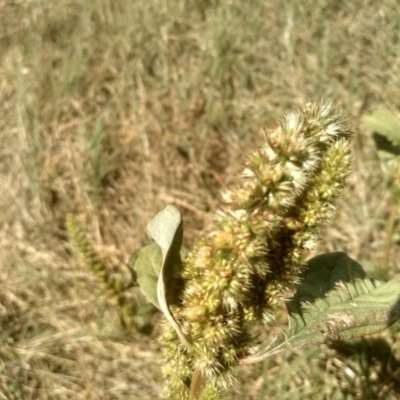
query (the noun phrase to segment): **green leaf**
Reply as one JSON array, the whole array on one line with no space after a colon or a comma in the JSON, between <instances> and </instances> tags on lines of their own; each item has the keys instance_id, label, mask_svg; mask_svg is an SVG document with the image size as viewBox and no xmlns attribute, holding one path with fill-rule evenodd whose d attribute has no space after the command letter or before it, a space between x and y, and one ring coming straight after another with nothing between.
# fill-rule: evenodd
<instances>
[{"instance_id":1,"label":"green leaf","mask_svg":"<svg viewBox=\"0 0 400 400\"><path fill-rule=\"evenodd\" d=\"M189 345L189 341L182 331L178 323L171 312L169 305L169 301L173 296L175 282L175 278L179 273L179 268L181 268L181 259L180 254L183 238L183 226L180 212L174 206L170 205L155 216L148 224L148 234L160 247L162 251L163 259L161 270L159 276L157 287L157 297L160 308L176 331L180 338L185 344Z\"/></svg>"},{"instance_id":2,"label":"green leaf","mask_svg":"<svg viewBox=\"0 0 400 400\"><path fill-rule=\"evenodd\" d=\"M393 113L388 110L382 109L384 110L378 110L369 115L365 116L362 120L366 128L372 132L380 135L385 137L388 141L395 145L400 145L400 121ZM382 141L379 138L377 145L381 145L382 149L378 147L378 150L387 151L391 149Z\"/></svg>"},{"instance_id":3,"label":"green leaf","mask_svg":"<svg viewBox=\"0 0 400 400\"><path fill-rule=\"evenodd\" d=\"M153 243L140 249L133 254L128 262L128 266L131 270L132 277L135 284L139 286L141 290L157 308L161 309L157 297L157 286L163 260L162 252L160 247L155 243Z\"/></svg>"},{"instance_id":4,"label":"green leaf","mask_svg":"<svg viewBox=\"0 0 400 400\"><path fill-rule=\"evenodd\" d=\"M174 277L179 275L181 264L180 249L181 251L183 236L183 226L180 212L174 207L170 205L155 216L149 223L147 228L149 236L153 239L160 248L162 252L162 264L159 272L158 289L158 300L162 309L163 304L167 303L169 299L173 298L174 281Z\"/></svg>"},{"instance_id":5,"label":"green leaf","mask_svg":"<svg viewBox=\"0 0 400 400\"><path fill-rule=\"evenodd\" d=\"M157 296L157 286L163 262L163 257L161 248L155 243L145 246L134 253L129 260L128 267L131 271L132 279L135 285L140 287L141 290L145 295L157 308L161 310ZM181 259L185 258L188 252L188 251L183 245L180 252Z\"/></svg>"},{"instance_id":6,"label":"green leaf","mask_svg":"<svg viewBox=\"0 0 400 400\"><path fill-rule=\"evenodd\" d=\"M128 265L132 273L133 280L140 288L143 292L165 315L183 342L188 345L189 341L182 331L171 311L169 305L171 301L175 298L176 284L176 279L180 274L180 269L182 265L182 258L186 258L187 250L182 246L183 236L183 226L180 212L174 207L170 205L155 216L149 223L147 228L149 236L156 242L135 252L129 261Z\"/></svg>"},{"instance_id":7,"label":"green leaf","mask_svg":"<svg viewBox=\"0 0 400 400\"><path fill-rule=\"evenodd\" d=\"M305 279L299 286L298 292L288 306L290 312L289 323L289 328L273 340L267 347L255 354L247 357L240 362L244 364L259 362L272 355L285 350L295 349L304 346L324 343L329 340L345 340L377 332L390 326L400 318L400 275L385 284L362 277L364 273L359 265L342 253L334 253L317 257L309 262L311 272L305 275ZM325 270L324 274L317 271L320 267ZM331 272L326 276L326 270Z\"/></svg>"},{"instance_id":8,"label":"green leaf","mask_svg":"<svg viewBox=\"0 0 400 400\"><path fill-rule=\"evenodd\" d=\"M289 313L299 313L301 310L301 304L314 302L318 298L323 297L326 293L335 288L338 281L347 282L351 282L358 278L365 278L366 274L360 264L348 257L346 253L342 252L333 252L316 256L308 261L306 270L300 278L300 282L297 286L295 295L287 305Z\"/></svg>"}]
</instances>

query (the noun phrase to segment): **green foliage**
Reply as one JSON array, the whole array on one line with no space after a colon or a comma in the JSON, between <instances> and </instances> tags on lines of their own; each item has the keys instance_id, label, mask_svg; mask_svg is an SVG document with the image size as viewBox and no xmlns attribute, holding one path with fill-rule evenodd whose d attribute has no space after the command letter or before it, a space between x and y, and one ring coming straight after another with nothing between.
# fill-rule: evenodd
<instances>
[{"instance_id":1,"label":"green foliage","mask_svg":"<svg viewBox=\"0 0 400 400\"><path fill-rule=\"evenodd\" d=\"M400 165L399 161L400 149L400 121L393 113L384 109L376 111L371 114L367 115L363 118L363 122L366 128L371 132L376 148L381 159L383 168L386 173L388 185L394 196L398 201L400 199L399 184L399 179Z\"/></svg>"},{"instance_id":2,"label":"green foliage","mask_svg":"<svg viewBox=\"0 0 400 400\"><path fill-rule=\"evenodd\" d=\"M374 139L378 150L379 150L399 155L400 135L400 121L393 113L388 110L383 109L375 111L371 114L367 115L363 118L363 122L366 128L375 134ZM387 141L383 140L384 137Z\"/></svg>"},{"instance_id":3,"label":"green foliage","mask_svg":"<svg viewBox=\"0 0 400 400\"><path fill-rule=\"evenodd\" d=\"M183 232L183 226L180 212L174 207L170 205L156 215L148 224L148 234L156 243L148 246L147 246L133 255L129 263L135 281L141 289L149 298L164 314L176 331L181 339L185 344L189 344L187 337L185 336L170 309L170 304L176 297L176 278L180 275Z\"/></svg>"},{"instance_id":4,"label":"green foliage","mask_svg":"<svg viewBox=\"0 0 400 400\"><path fill-rule=\"evenodd\" d=\"M368 279L359 264L352 260L344 253L331 253L316 257L308 262L307 269L298 287L295 295L287 305L289 316L289 329L285 331L262 351L245 359L242 363L252 363L261 361L267 357L285 350L292 350L300 347L325 343L340 340L346 340L375 333L389 327L400 318L400 275L385 284L381 282Z\"/></svg>"},{"instance_id":5,"label":"green foliage","mask_svg":"<svg viewBox=\"0 0 400 400\"><path fill-rule=\"evenodd\" d=\"M381 268L388 270L390 253L392 245L393 237L395 233L395 227L400 200L400 121L393 113L384 109L376 111L371 114L364 117L363 122L365 126L372 134L381 162L382 170L384 171L388 189L390 192L394 201L391 207L390 214L386 224L386 237L383 260Z\"/></svg>"},{"instance_id":6,"label":"green foliage","mask_svg":"<svg viewBox=\"0 0 400 400\"><path fill-rule=\"evenodd\" d=\"M170 306L171 301L173 301L176 282L181 273L181 260L180 253L182 245L183 235L183 226L180 212L174 206L168 206L156 215L148 224L148 232L150 236L162 250L162 263L157 286L157 297L160 308L163 312L167 319L175 329L180 338L185 344L189 344L188 339L182 331L171 311Z\"/></svg>"},{"instance_id":7,"label":"green foliage","mask_svg":"<svg viewBox=\"0 0 400 400\"><path fill-rule=\"evenodd\" d=\"M155 242L142 248L135 252L131 257L128 263L128 267L130 268L134 284L139 286L141 290L156 307L161 310L157 295L157 287L163 262L162 250Z\"/></svg>"},{"instance_id":8,"label":"green foliage","mask_svg":"<svg viewBox=\"0 0 400 400\"><path fill-rule=\"evenodd\" d=\"M181 263L183 228L180 213L175 207L169 206L155 216L148 225L148 234L156 243L140 250L133 257L130 264L134 277L141 288L163 312L169 322L162 337L167 363L162 369L167 379L165 397L187 399L219 399L219 390L232 384L234 365L259 362L280 351L357 337L377 332L388 327L399 319L400 279L394 279L385 284L368 278L360 265L342 253L323 254L306 263L301 259L306 250L312 247L323 223L331 218L335 200L344 186L349 172L349 133L344 117L329 104L314 105L306 104L303 109L287 116L279 128L265 135L265 145L249 156L239 184L223 194L224 207L216 216L214 230L205 235ZM250 327L271 321L275 307L283 298L283 288L295 288L295 295L287 304L290 327L260 351L256 351Z\"/></svg>"},{"instance_id":9,"label":"green foliage","mask_svg":"<svg viewBox=\"0 0 400 400\"><path fill-rule=\"evenodd\" d=\"M297 286L295 295L291 302L287 305L290 312L297 311L292 308L301 303L308 302L314 302L316 298L323 296L331 290L335 289L338 282L351 282L357 279L362 279L366 278L366 274L361 265L342 252L335 252L314 257L307 262L307 268L301 277L301 283Z\"/></svg>"}]
</instances>

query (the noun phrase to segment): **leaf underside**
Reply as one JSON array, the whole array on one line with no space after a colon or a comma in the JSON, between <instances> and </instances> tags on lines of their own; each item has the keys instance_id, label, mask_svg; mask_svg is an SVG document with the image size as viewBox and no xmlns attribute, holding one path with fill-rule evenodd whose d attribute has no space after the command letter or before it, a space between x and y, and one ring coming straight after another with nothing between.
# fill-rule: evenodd
<instances>
[{"instance_id":1,"label":"leaf underside","mask_svg":"<svg viewBox=\"0 0 400 400\"><path fill-rule=\"evenodd\" d=\"M169 205L155 216L148 224L148 235L156 242L137 251L131 258L128 264L132 271L133 279L144 293L165 315L178 334L181 339L185 344L189 344L188 340L182 331L171 311L169 305L176 289L176 278L180 275L180 271L182 264L182 259L186 253L186 249L182 247L183 235L183 226L180 212L173 206Z\"/></svg>"},{"instance_id":2,"label":"leaf underside","mask_svg":"<svg viewBox=\"0 0 400 400\"><path fill-rule=\"evenodd\" d=\"M160 309L157 297L157 286L159 275L161 270L162 262L163 261L161 249L155 242L140 249L133 254L128 262L128 266L130 269L134 283L139 286L141 290L146 296L156 307Z\"/></svg>"}]
</instances>

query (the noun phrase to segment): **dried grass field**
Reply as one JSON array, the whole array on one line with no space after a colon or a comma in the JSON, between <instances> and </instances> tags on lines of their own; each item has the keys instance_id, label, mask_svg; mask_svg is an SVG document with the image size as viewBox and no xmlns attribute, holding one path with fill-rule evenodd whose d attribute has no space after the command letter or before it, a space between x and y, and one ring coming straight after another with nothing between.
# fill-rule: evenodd
<instances>
[{"instance_id":1,"label":"dried grass field","mask_svg":"<svg viewBox=\"0 0 400 400\"><path fill-rule=\"evenodd\" d=\"M361 117L381 107L400 115L400 0L308 0L302 1L168 0L0 0L0 399L80 399L88 400L157 399L163 384L159 370L162 361L157 340L159 315L154 316L154 330L149 334L121 328L118 307L110 305L96 278L73 252L66 233L65 218L69 212L75 215L112 275L130 281L127 263L131 254L149 241L146 232L147 221L168 204L174 204L183 213L186 245L191 246L209 226L218 203L218 194L235 176L248 150L256 147L260 127L275 127L282 114L305 101L334 100L350 116L354 137L354 160L351 181L334 223L327 227L316 252L343 250L361 263L370 275L385 279L399 272L399 230L387 231L394 199L370 134L363 126ZM382 333L381 359L360 359L349 349L338 351L324 347L307 349L275 357L259 365L242 368L237 386L226 394L226 399L400 399L399 357L395 355L396 342L390 344ZM135 301L135 289L130 289L126 295ZM275 322L277 326L285 324L284 315Z\"/></svg>"}]
</instances>

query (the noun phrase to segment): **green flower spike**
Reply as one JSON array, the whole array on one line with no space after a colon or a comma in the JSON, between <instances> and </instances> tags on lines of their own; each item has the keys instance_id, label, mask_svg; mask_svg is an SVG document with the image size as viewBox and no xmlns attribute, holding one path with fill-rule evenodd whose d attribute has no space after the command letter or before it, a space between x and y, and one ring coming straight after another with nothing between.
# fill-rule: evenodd
<instances>
[{"instance_id":1,"label":"green flower spike","mask_svg":"<svg viewBox=\"0 0 400 400\"><path fill-rule=\"evenodd\" d=\"M263 132L263 145L249 156L236 185L222 194L223 207L216 213L214 230L203 236L184 261L182 276L184 283L181 304L176 306L173 312L186 335L191 338L191 346L185 346L170 325L165 324L162 340L167 361L163 369L165 380L165 398L183 400L189 398L207 400L219 399L218 391L230 385L234 379L234 367L245 360L251 354L253 340L250 329L256 324L272 321L275 305L283 301L287 289L292 289L305 265L304 257L318 239L321 227L331 218L335 210L334 203L345 184L350 170L350 133L345 119L337 109L330 104L307 104L286 116L277 130Z\"/></svg>"},{"instance_id":2,"label":"green flower spike","mask_svg":"<svg viewBox=\"0 0 400 400\"><path fill-rule=\"evenodd\" d=\"M92 272L97 279L99 286L103 289L109 303L114 306L118 304L120 311L120 320L123 328L127 330L135 329L144 333L150 333L152 329L151 316L154 312L154 308L148 305L142 297L138 295L135 303L125 296L125 291L127 287L121 279L114 279L110 269L104 264L80 227L74 215L68 214L66 218L66 225L69 238L75 251L82 256L86 267Z\"/></svg>"},{"instance_id":3,"label":"green flower spike","mask_svg":"<svg viewBox=\"0 0 400 400\"><path fill-rule=\"evenodd\" d=\"M120 303L123 290L123 283L119 280L113 280L111 275L107 267L100 259L97 253L92 246L79 226L78 222L72 214L67 214L66 223L68 234L73 246L83 257L85 264L93 273L96 277L100 286L102 287L105 292L110 303L113 305Z\"/></svg>"}]
</instances>

